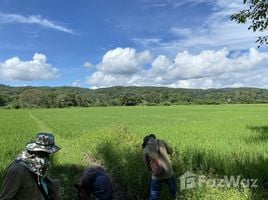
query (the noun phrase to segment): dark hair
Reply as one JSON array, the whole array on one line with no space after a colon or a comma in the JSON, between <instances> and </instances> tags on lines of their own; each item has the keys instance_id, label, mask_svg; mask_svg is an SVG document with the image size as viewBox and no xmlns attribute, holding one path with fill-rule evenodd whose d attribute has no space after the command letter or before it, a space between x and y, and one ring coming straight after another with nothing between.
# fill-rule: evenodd
<instances>
[{"instance_id":1,"label":"dark hair","mask_svg":"<svg viewBox=\"0 0 268 200\"><path fill-rule=\"evenodd\" d=\"M142 148L146 148L145 147L147 144L150 138L156 139L156 136L154 134L150 134L146 136L145 136L143 140L142 147Z\"/></svg>"}]
</instances>

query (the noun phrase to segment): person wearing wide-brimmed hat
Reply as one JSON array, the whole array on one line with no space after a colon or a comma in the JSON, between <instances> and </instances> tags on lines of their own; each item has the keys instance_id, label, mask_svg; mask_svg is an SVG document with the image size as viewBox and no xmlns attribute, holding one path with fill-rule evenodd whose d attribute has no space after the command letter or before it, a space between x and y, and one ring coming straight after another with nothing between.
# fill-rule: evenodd
<instances>
[{"instance_id":1,"label":"person wearing wide-brimmed hat","mask_svg":"<svg viewBox=\"0 0 268 200\"><path fill-rule=\"evenodd\" d=\"M51 187L54 183L47 177L47 171L50 164L49 160L49 156L54 153L58 151L61 147L56 146L54 142L54 138L53 134L49 133L39 133L36 137L35 141L28 143L24 151L22 151L8 168L5 175L0 194L0 200L49 200L60 199L59 195L55 193Z\"/></svg>"},{"instance_id":2,"label":"person wearing wide-brimmed hat","mask_svg":"<svg viewBox=\"0 0 268 200\"><path fill-rule=\"evenodd\" d=\"M169 156L173 153L173 151L171 147L165 141L157 139L155 135L154 134L150 134L144 137L142 146L143 150L143 154L144 162L146 166L151 173L152 174L150 184L150 200L158 200L160 197L160 192L162 184L163 183L168 185L169 191L173 198L176 198L176 184L173 170L170 158Z\"/></svg>"}]
</instances>

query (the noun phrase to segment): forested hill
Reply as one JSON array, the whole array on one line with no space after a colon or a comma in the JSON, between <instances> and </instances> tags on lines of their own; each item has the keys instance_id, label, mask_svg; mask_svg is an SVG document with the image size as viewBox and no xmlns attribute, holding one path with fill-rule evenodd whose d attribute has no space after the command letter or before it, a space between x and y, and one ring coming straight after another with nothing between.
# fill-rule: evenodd
<instances>
[{"instance_id":1,"label":"forested hill","mask_svg":"<svg viewBox=\"0 0 268 200\"><path fill-rule=\"evenodd\" d=\"M91 89L72 87L12 87L4 85L0 85L0 106L10 108L42 107L45 108L79 106L85 107L92 106L123 106L146 105L165 105L188 104L207 104L250 103L268 103L268 89L248 88L236 88L214 89L200 90L202 89L184 89L176 88L154 87L122 87L120 86L108 88L104 88L93 90Z\"/></svg>"}]
</instances>

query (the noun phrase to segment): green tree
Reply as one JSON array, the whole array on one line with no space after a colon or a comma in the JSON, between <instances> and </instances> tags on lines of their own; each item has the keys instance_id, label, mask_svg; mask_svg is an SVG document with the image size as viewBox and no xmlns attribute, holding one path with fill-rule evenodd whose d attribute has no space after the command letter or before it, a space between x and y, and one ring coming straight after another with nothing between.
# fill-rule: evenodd
<instances>
[{"instance_id":1,"label":"green tree","mask_svg":"<svg viewBox=\"0 0 268 200\"><path fill-rule=\"evenodd\" d=\"M256 31L263 32L267 30L268 24L268 0L243 0L243 4L248 4L249 8L241 11L238 13L231 15L231 20L235 21L238 23L242 23L244 24L249 21L251 24L248 28L248 29L253 31L254 32ZM255 41L259 44L258 48L259 47L264 44L268 44L268 35L265 36L261 36Z\"/></svg>"},{"instance_id":2,"label":"green tree","mask_svg":"<svg viewBox=\"0 0 268 200\"><path fill-rule=\"evenodd\" d=\"M43 91L37 88L32 88L25 90L19 94L19 103L21 107L39 107L41 104L41 100L43 95Z\"/></svg>"},{"instance_id":3,"label":"green tree","mask_svg":"<svg viewBox=\"0 0 268 200\"><path fill-rule=\"evenodd\" d=\"M128 106L135 106L141 103L142 102L140 98L136 96L130 96L126 95L122 97L121 98L121 105Z\"/></svg>"},{"instance_id":4,"label":"green tree","mask_svg":"<svg viewBox=\"0 0 268 200\"><path fill-rule=\"evenodd\" d=\"M4 95L0 94L0 106L5 106L6 105L8 101L8 97L7 97Z\"/></svg>"}]
</instances>

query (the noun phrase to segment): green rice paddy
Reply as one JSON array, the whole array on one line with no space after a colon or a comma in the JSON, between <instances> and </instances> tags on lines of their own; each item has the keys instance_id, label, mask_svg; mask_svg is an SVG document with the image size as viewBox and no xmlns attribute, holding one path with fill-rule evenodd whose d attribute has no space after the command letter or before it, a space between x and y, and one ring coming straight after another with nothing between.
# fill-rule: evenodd
<instances>
[{"instance_id":1,"label":"green rice paddy","mask_svg":"<svg viewBox=\"0 0 268 200\"><path fill-rule=\"evenodd\" d=\"M258 179L258 188L236 187L225 187L221 188L204 186L181 191L178 189L178 199L268 199L266 183L268 178L268 105L189 105L191 106L119 107L79 108L57 109L28 109L14 110L0 109L0 147L1 151L0 158L0 184L2 183L4 172L6 168L20 151L24 149L27 142L32 141L37 132L50 132L54 133L57 145L61 147L60 151L53 156L53 162L50 171L51 176L62 180L63 199L75 199L75 193L71 185L77 182L83 170L87 167L94 164L102 164L112 176L116 184L115 188L118 193L117 199L141 199L149 185L149 173L143 164L141 144L144 136L153 132L157 137L166 141L175 149L172 159L178 187L181 185L179 177L188 171L211 178L222 178L226 176L240 176L246 179ZM168 199L167 189L163 188L162 199Z\"/></svg>"}]
</instances>

